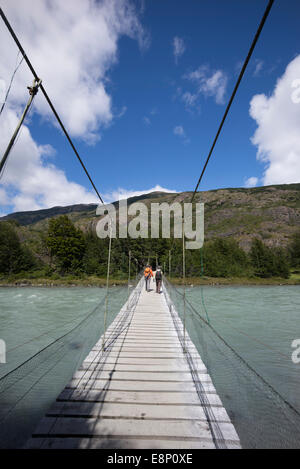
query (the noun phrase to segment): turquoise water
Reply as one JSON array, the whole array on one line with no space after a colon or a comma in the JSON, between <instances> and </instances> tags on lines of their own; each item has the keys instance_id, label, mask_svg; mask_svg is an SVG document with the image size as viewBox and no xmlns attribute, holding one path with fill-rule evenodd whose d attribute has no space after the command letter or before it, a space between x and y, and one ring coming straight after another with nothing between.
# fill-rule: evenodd
<instances>
[{"instance_id":1,"label":"turquoise water","mask_svg":"<svg viewBox=\"0 0 300 469\"><path fill-rule=\"evenodd\" d=\"M31 435L37 423L70 379L73 373L102 334L104 329L103 324L105 296L106 290L102 288L24 288L0 288L0 338L6 342L6 364L0 364L0 408L0 448L20 448ZM107 325L111 322L127 299L128 289L123 287L110 288L108 304Z\"/></svg>"},{"instance_id":2,"label":"turquoise water","mask_svg":"<svg viewBox=\"0 0 300 469\"><path fill-rule=\"evenodd\" d=\"M295 432L300 430L300 363L293 363L292 358L293 351L292 342L296 339L300 339L300 288L296 286L268 286L264 287L203 287L202 293L210 322L214 329L237 353L241 359L232 352L215 333L200 320L191 308L187 306L187 328L209 370L217 390L237 429L244 446L249 447L300 447L300 437L295 437ZM187 288L187 299L202 316L207 319L205 310L202 305L201 287ZM178 310L182 312L182 298L177 294L173 300L177 301ZM293 406L295 413L284 400ZM268 387L267 383L274 389Z\"/></svg>"},{"instance_id":3,"label":"turquoise water","mask_svg":"<svg viewBox=\"0 0 300 469\"><path fill-rule=\"evenodd\" d=\"M18 368L0 382L0 418L5 417L5 425L0 424L6 436L0 435L0 447L20 447L30 435L38 421L69 380L73 372L103 331L103 304L105 289L93 288L0 288L0 339L5 340L7 348L7 364L0 364L0 377ZM293 350L291 344L294 339L300 338L300 288L291 286L273 287L203 287L203 293L211 324L250 366L300 413L300 364L294 364L291 358ZM300 430L299 420L266 385L226 348L192 313L192 308L187 308L187 328L209 370L217 390L238 432L244 447L299 447L300 441L295 436L296 427ZM109 297L109 322L114 318L127 298L127 288L112 288ZM196 310L204 317L200 287L187 288L187 297ZM99 303L96 313L70 333ZM16 368L35 354L37 358L28 361L28 366ZM178 311L183 312L180 298L171 297L177 301ZM54 342L65 333L65 339ZM47 346L45 353L37 353ZM8 388L7 392L1 395L1 390ZM5 412L12 407L8 417Z\"/></svg>"}]
</instances>

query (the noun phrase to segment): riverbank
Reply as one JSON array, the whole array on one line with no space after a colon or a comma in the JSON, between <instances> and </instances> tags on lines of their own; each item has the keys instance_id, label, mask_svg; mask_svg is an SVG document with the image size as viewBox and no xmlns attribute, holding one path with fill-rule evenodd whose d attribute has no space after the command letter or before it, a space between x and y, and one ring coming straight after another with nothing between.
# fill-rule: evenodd
<instances>
[{"instance_id":1,"label":"riverbank","mask_svg":"<svg viewBox=\"0 0 300 469\"><path fill-rule=\"evenodd\" d=\"M89 276L81 278L69 276L52 279L53 278L19 278L9 277L0 279L0 287L106 287L106 278L102 278L94 276ZM275 277L269 278L264 278L234 277L230 278L212 277L186 277L186 284L195 286L199 285L216 286L220 285L229 286L242 285L246 286L265 285L300 285L300 273L292 273L289 279ZM129 283L127 279L121 279L109 278L109 286L125 286ZM171 282L176 285L183 285L183 279L178 277L171 277Z\"/></svg>"},{"instance_id":2,"label":"riverbank","mask_svg":"<svg viewBox=\"0 0 300 469\"><path fill-rule=\"evenodd\" d=\"M0 279L0 287L106 287L106 278L93 277L79 278L67 276L66 278L62 277L58 279L46 278L37 278L33 279L27 278L21 278L16 279L12 278ZM129 280L121 279L113 279L113 278L109 280L109 286L127 286Z\"/></svg>"},{"instance_id":3,"label":"riverbank","mask_svg":"<svg viewBox=\"0 0 300 469\"><path fill-rule=\"evenodd\" d=\"M195 286L199 285L216 286L220 285L229 286L251 286L268 285L272 286L281 285L300 285L300 274L292 274L289 279L279 278L280 277L262 278L256 277L252 278L244 277L222 278L218 277L192 277L186 278L186 284ZM183 278L174 278L170 279L173 284L178 285L183 285Z\"/></svg>"}]
</instances>

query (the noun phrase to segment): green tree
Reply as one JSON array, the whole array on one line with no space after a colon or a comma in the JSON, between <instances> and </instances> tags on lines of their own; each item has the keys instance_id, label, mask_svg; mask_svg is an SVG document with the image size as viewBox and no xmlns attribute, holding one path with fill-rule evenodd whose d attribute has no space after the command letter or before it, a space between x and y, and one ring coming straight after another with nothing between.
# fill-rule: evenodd
<instances>
[{"instance_id":1,"label":"green tree","mask_svg":"<svg viewBox=\"0 0 300 469\"><path fill-rule=\"evenodd\" d=\"M30 271L36 266L36 262L31 252L28 248L22 246L14 228L14 224L10 222L0 222L0 272L4 274L13 274L25 271Z\"/></svg>"},{"instance_id":2,"label":"green tree","mask_svg":"<svg viewBox=\"0 0 300 469\"><path fill-rule=\"evenodd\" d=\"M288 258L287 253L283 249L279 248L275 248L273 249L267 246L261 241L255 238L252 242L250 253L251 260L254 270L255 275L265 278L276 276L287 278L289 277L289 273Z\"/></svg>"},{"instance_id":3,"label":"green tree","mask_svg":"<svg viewBox=\"0 0 300 469\"><path fill-rule=\"evenodd\" d=\"M298 231L293 237L289 249L290 252L291 266L296 268L300 268L300 231Z\"/></svg>"},{"instance_id":4,"label":"green tree","mask_svg":"<svg viewBox=\"0 0 300 469\"><path fill-rule=\"evenodd\" d=\"M284 278L289 278L290 274L290 271L288 259L288 255L287 251L281 248L275 248L273 252L275 258L274 265L274 275Z\"/></svg>"},{"instance_id":5,"label":"green tree","mask_svg":"<svg viewBox=\"0 0 300 469\"><path fill-rule=\"evenodd\" d=\"M83 258L83 271L89 275L94 275L105 276L107 267L108 244L108 240L104 239L99 239L96 235L90 232L86 235L85 242L86 247L85 252Z\"/></svg>"},{"instance_id":6,"label":"green tree","mask_svg":"<svg viewBox=\"0 0 300 469\"><path fill-rule=\"evenodd\" d=\"M251 262L254 269L254 274L259 277L265 278L272 277L274 270L274 257L271 249L266 246L260 239L254 238L252 242L250 253Z\"/></svg>"},{"instance_id":7,"label":"green tree","mask_svg":"<svg viewBox=\"0 0 300 469\"><path fill-rule=\"evenodd\" d=\"M225 277L246 275L248 273L249 261L246 253L242 250L234 239L230 239L218 238L217 240L211 241L204 245L204 269L205 275L216 277Z\"/></svg>"},{"instance_id":8,"label":"green tree","mask_svg":"<svg viewBox=\"0 0 300 469\"><path fill-rule=\"evenodd\" d=\"M85 240L81 230L77 229L71 221L65 214L49 221L48 233L46 241L51 257L54 257L56 265L62 274L69 273L79 273L82 269L82 262L85 250Z\"/></svg>"}]
</instances>

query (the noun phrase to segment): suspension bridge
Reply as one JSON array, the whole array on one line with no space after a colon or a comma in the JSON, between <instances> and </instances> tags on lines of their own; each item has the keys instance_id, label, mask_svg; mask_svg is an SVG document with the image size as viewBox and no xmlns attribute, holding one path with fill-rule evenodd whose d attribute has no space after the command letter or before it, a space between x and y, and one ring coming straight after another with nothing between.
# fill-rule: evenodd
<instances>
[{"instance_id":1,"label":"suspension bridge","mask_svg":"<svg viewBox=\"0 0 300 469\"><path fill-rule=\"evenodd\" d=\"M151 448L231 448L240 448L239 438L215 388L204 364L189 336L164 286L162 294L155 294L154 287L149 292L145 291L142 278L129 298L105 333L94 346L72 378L38 425L32 437L26 444L26 448L44 449L77 448L130 448L134 449Z\"/></svg>"},{"instance_id":2,"label":"suspension bridge","mask_svg":"<svg viewBox=\"0 0 300 469\"><path fill-rule=\"evenodd\" d=\"M238 385L241 379L246 383L247 395L240 394L239 398L247 407L260 392L258 401L239 421L239 430L250 425L253 429L249 446L256 447L265 431L269 431L264 422L264 415L268 410L268 417L276 431L270 434L269 443L271 447L283 447L289 438L291 446L298 447L299 443L300 414L297 409L274 389L222 336L186 299L184 286L182 312L173 301L167 281L163 285L163 293L146 292L141 279L126 302L110 325L106 328L107 300L104 313L104 335L96 338L95 343L69 382L46 413L25 445L26 448L183 448L241 448L240 440L212 380L207 368L211 353L206 353L215 343L225 363L223 367L232 366L232 377L238 376L234 382ZM38 383L62 361L79 334L85 337L86 328L93 327L96 310L67 333L57 338L0 379L0 393L2 397L0 412L7 425L10 415L20 415L18 405L24 399L28 405L23 407L30 415L31 409L30 392L39 392ZM5 169L6 163L17 140L18 133L37 92L41 91L101 203L103 199L55 108L42 82L4 13L0 7L0 15L34 78L33 86L29 88L30 97L19 123L0 162L0 179ZM239 75L191 198L193 202L222 129L255 47L274 1L269 0ZM199 353L200 345L195 346L190 336L195 331L202 335L201 352L205 365ZM183 284L185 286L185 241L183 236ZM107 293L112 239L110 235L107 276ZM186 327L186 308L189 308L190 325ZM48 360L50 369L45 371L43 367ZM9 87L0 114L3 110L9 93ZM89 329L90 336L99 332ZM16 67L11 82L19 67L21 61ZM21 391L25 381L27 391ZM129 278L130 274L130 256L129 252Z\"/></svg>"}]
</instances>

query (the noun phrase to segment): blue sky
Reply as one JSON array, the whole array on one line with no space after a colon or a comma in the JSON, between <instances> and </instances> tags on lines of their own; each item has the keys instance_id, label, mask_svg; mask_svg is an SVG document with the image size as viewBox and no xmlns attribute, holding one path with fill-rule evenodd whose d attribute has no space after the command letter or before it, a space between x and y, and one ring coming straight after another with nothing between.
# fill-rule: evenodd
<instances>
[{"instance_id":1,"label":"blue sky","mask_svg":"<svg viewBox=\"0 0 300 469\"><path fill-rule=\"evenodd\" d=\"M119 188L124 195L131 192L148 190L158 185L166 189L180 191L193 190L237 77L241 62L245 57L267 3L262 0L187 0L183 1L169 0L157 1L129 2L136 9L130 10L138 24L125 33L121 31L115 39L113 57L103 67L104 71L94 84L103 86L110 102L103 115L96 110L92 138L87 136L92 128L80 122L81 128L72 127L71 117L66 114L66 127L71 121L71 135L99 190L109 200L114 198ZM269 121L274 120L274 133L278 125L277 120L285 117L275 114L276 84L278 79L287 77L287 66L292 63L289 77L296 81L299 76L300 35L299 31L300 3L296 0L277 0L273 6L208 167L200 189L204 190L228 187L244 187L250 177L249 185L262 185L268 183L299 182L299 141L294 142L294 148L285 147L297 156L289 160L294 166L285 174L278 166L278 159L284 168L284 146L281 160L264 136L271 133ZM67 181L82 186L84 193L83 202L88 202L90 188L88 181L66 141L45 109L40 95L38 103L26 125L36 146L51 149L40 155L42 164L64 172ZM55 202L63 206L74 200L67 198L47 199L39 188L29 195L7 174L2 181L2 213L13 210L46 207ZM20 40L28 44L26 49L36 69L40 70L38 53L27 38L27 28L16 15L13 3L3 2L3 9L14 24ZM64 103L59 94L52 99L63 114L74 94ZM268 107L268 117L261 119L263 110L259 99L253 100L256 95L263 95ZM281 109L289 115L293 112L293 123L299 116L299 107L294 104L293 111ZM2 35L12 48L8 34L1 24ZM249 139L258 131L256 145ZM59 80L59 67L51 81ZM290 142L289 134L285 134L280 140ZM24 100L12 97L20 107ZM13 160L7 168L6 173L13 170ZM27 75L23 64L18 73ZM257 153L259 146L263 155L257 160ZM52 15L46 8L39 14ZM3 74L3 83L8 83L8 75ZM43 32L38 33L47 35L47 20ZM0 116L0 127L5 116ZM249 112L252 101L252 117ZM16 50L12 54L14 63ZM51 83L55 95L55 86Z\"/></svg>"}]
</instances>

